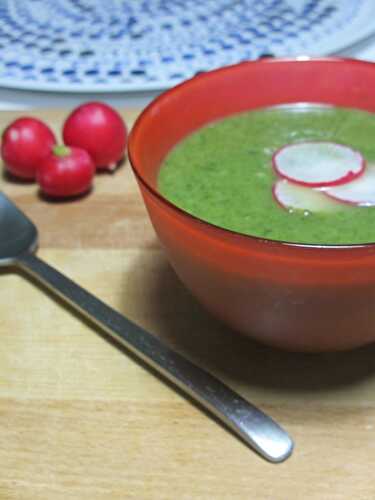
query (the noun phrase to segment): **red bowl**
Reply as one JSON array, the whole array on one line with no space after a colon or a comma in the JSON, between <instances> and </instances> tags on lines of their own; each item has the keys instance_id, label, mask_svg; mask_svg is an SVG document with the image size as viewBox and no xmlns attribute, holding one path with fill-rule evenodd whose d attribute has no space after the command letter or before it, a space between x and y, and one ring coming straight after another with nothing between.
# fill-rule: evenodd
<instances>
[{"instance_id":1,"label":"red bowl","mask_svg":"<svg viewBox=\"0 0 375 500\"><path fill-rule=\"evenodd\" d=\"M375 244L340 246L307 245L273 241L239 234L215 226L197 219L167 201L157 190L157 178L160 165L169 151L188 134L211 121L242 111L279 104L301 102L323 103L375 111L375 64L347 59L313 59L301 58L297 60L269 59L244 63L202 74L164 93L149 105L137 119L129 138L129 158L140 187L151 221L173 267L184 284L207 309L234 329L267 344L290 350L320 351L349 349L375 341Z\"/></svg>"}]
</instances>

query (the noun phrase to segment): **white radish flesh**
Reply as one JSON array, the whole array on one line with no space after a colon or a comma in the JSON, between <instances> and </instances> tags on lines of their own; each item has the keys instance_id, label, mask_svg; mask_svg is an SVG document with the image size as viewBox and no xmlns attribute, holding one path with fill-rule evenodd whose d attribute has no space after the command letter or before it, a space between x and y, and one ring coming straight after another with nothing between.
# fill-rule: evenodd
<instances>
[{"instance_id":1,"label":"white radish flesh","mask_svg":"<svg viewBox=\"0 0 375 500\"><path fill-rule=\"evenodd\" d=\"M338 186L322 189L321 192L338 201L352 205L359 206L375 206L375 165L368 165L364 173L357 179L349 183Z\"/></svg>"},{"instance_id":2,"label":"white radish flesh","mask_svg":"<svg viewBox=\"0 0 375 500\"><path fill-rule=\"evenodd\" d=\"M361 153L345 145L328 142L305 142L287 145L279 149L273 156L273 166L278 175L292 182L302 185L312 187L317 187L330 186L342 184L353 180L362 174L367 163Z\"/></svg>"},{"instance_id":3,"label":"white radish flesh","mask_svg":"<svg viewBox=\"0 0 375 500\"><path fill-rule=\"evenodd\" d=\"M289 210L297 210L295 209L311 212L328 212L337 210L340 206L340 204L326 196L323 192L313 189L297 185L284 179L279 179L273 186L273 195L278 204L283 208Z\"/></svg>"}]
</instances>

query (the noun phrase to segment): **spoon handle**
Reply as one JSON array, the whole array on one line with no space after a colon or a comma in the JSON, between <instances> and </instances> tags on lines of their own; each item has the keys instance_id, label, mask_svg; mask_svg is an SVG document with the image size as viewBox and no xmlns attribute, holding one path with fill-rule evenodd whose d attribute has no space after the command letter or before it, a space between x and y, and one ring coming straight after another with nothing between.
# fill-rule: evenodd
<instances>
[{"instance_id":1,"label":"spoon handle","mask_svg":"<svg viewBox=\"0 0 375 500\"><path fill-rule=\"evenodd\" d=\"M18 266L39 281L57 295L87 317L158 372L172 382L216 417L227 426L248 445L269 461L274 463L284 461L292 452L293 442L287 433L273 420L214 377L162 343L161 341L108 306L55 269L31 253L18 256L17 262Z\"/></svg>"}]
</instances>

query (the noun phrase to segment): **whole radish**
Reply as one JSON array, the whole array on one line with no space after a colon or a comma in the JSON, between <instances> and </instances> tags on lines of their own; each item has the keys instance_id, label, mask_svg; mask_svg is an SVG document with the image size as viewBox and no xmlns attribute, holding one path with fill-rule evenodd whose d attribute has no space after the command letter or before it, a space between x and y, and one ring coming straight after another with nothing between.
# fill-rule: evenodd
<instances>
[{"instance_id":1,"label":"whole radish","mask_svg":"<svg viewBox=\"0 0 375 500\"><path fill-rule=\"evenodd\" d=\"M76 147L56 146L50 154L42 162L37 171L37 180L41 188L42 192L53 197L62 198L76 196L84 193L90 190L95 172L95 166L89 154L84 150Z\"/></svg>"},{"instance_id":2,"label":"whole radish","mask_svg":"<svg viewBox=\"0 0 375 500\"><path fill-rule=\"evenodd\" d=\"M100 102L90 102L82 105L75 109L67 118L63 127L63 139L65 144L69 146L75 146L86 150L90 155L97 169L106 169L111 170L115 169L118 163L124 157L127 141L127 128L124 121L117 111L108 105Z\"/></svg>"},{"instance_id":3,"label":"whole radish","mask_svg":"<svg viewBox=\"0 0 375 500\"><path fill-rule=\"evenodd\" d=\"M27 180L31 180L35 179L37 169L46 156L50 154L53 147L56 143L56 139L53 132L45 123L38 119L31 117L21 117L9 124L2 134L1 155L7 170L12 174L20 178Z\"/></svg>"}]
</instances>

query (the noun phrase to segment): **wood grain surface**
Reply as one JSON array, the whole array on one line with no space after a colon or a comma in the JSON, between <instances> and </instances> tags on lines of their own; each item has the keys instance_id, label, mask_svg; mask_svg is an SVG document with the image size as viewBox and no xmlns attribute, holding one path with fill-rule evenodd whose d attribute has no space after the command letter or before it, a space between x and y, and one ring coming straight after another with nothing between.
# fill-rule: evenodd
<instances>
[{"instance_id":1,"label":"wood grain surface","mask_svg":"<svg viewBox=\"0 0 375 500\"><path fill-rule=\"evenodd\" d=\"M34 184L17 183L3 176L0 180L0 187L33 219L40 231L40 256L115 308L159 336L176 349L217 376L279 421L295 439L296 449L291 458L279 466L267 463L130 356L24 276L10 270L0 270L0 421L1 435L0 458L0 500L132 499L211 500L231 499L282 500L305 499L328 500L345 499L370 500L375 499L375 345L347 353L309 355L280 352L257 344L228 330L205 312L177 280L160 248L145 211L130 167L126 164L115 173L97 175L94 192L74 202L53 203L41 198ZM33 113L48 121L58 132L66 112L49 110ZM18 114L3 111L0 117L1 129ZM136 114L124 111L124 116L130 125Z\"/></svg>"}]
</instances>

